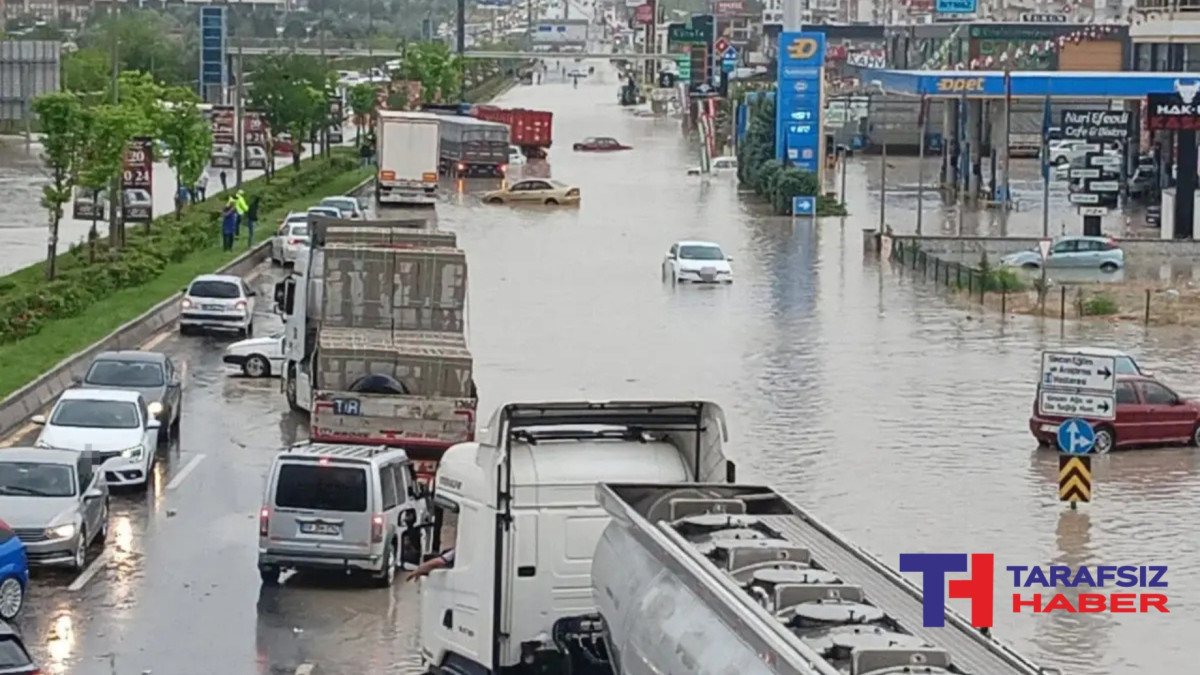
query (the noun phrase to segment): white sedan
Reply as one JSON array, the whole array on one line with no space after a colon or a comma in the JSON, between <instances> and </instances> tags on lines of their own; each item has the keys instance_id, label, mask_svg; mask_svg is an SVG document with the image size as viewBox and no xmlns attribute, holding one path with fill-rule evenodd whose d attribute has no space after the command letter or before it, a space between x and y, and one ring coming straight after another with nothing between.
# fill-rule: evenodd
<instances>
[{"instance_id":1,"label":"white sedan","mask_svg":"<svg viewBox=\"0 0 1200 675\"><path fill-rule=\"evenodd\" d=\"M62 394L48 416L36 415L31 420L43 428L35 444L39 447L91 452L95 454L94 465L103 465L105 481L109 486L147 486L156 458L159 423L148 411L144 398L137 391L108 389L69 389Z\"/></svg>"},{"instance_id":2,"label":"white sedan","mask_svg":"<svg viewBox=\"0 0 1200 675\"><path fill-rule=\"evenodd\" d=\"M330 207L336 209L340 213L342 218L349 219L362 219L364 216L360 203L356 198L344 196L333 196L322 199L318 207Z\"/></svg>"},{"instance_id":3,"label":"white sedan","mask_svg":"<svg viewBox=\"0 0 1200 675\"><path fill-rule=\"evenodd\" d=\"M272 239L270 256L272 263L280 265L294 264L301 249L309 244L309 232L307 214L303 212L291 212L283 221Z\"/></svg>"},{"instance_id":4,"label":"white sedan","mask_svg":"<svg viewBox=\"0 0 1200 675\"><path fill-rule=\"evenodd\" d=\"M673 283L733 283L733 272L731 266L732 258L726 255L718 244L704 241L680 241L671 246L662 263L662 280Z\"/></svg>"},{"instance_id":5,"label":"white sedan","mask_svg":"<svg viewBox=\"0 0 1200 675\"><path fill-rule=\"evenodd\" d=\"M279 333L266 337L259 337L246 339L233 343L226 348L223 359L224 363L237 367L245 376L257 378L280 376L284 365L283 346L283 334Z\"/></svg>"},{"instance_id":6,"label":"white sedan","mask_svg":"<svg viewBox=\"0 0 1200 675\"><path fill-rule=\"evenodd\" d=\"M736 174L738 167L738 162L736 157L718 157L712 159L710 165L711 173L715 175ZM693 167L687 170L687 175L701 175L702 171L701 167Z\"/></svg>"}]
</instances>

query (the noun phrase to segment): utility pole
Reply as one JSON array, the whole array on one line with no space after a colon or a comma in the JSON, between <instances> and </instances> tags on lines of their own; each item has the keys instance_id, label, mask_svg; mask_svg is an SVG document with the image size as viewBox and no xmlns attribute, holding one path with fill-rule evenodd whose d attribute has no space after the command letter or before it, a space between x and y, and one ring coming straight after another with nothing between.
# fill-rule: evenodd
<instances>
[{"instance_id":1,"label":"utility pole","mask_svg":"<svg viewBox=\"0 0 1200 675\"><path fill-rule=\"evenodd\" d=\"M235 118L235 145L234 150L235 160L235 175L236 187L240 188L243 181L244 155L243 145L244 139L243 103L244 95L244 61L242 49L240 43L236 59L236 82L234 92ZM299 142L299 139L293 139L293 142Z\"/></svg>"},{"instance_id":2,"label":"utility pole","mask_svg":"<svg viewBox=\"0 0 1200 675\"><path fill-rule=\"evenodd\" d=\"M122 247L124 243L124 237L123 226L120 219L122 208L122 194L119 177L110 178L108 190L110 208L109 231L109 240L118 247ZM114 37L111 54L111 103L115 105L119 104L119 76L120 72L119 51L119 40ZM100 204L93 205L98 208Z\"/></svg>"},{"instance_id":3,"label":"utility pole","mask_svg":"<svg viewBox=\"0 0 1200 675\"><path fill-rule=\"evenodd\" d=\"M465 4L465 0L457 0L456 33L456 51L460 60L465 58L465 15L466 9ZM460 103L465 102L466 90L466 77L460 79Z\"/></svg>"}]
</instances>

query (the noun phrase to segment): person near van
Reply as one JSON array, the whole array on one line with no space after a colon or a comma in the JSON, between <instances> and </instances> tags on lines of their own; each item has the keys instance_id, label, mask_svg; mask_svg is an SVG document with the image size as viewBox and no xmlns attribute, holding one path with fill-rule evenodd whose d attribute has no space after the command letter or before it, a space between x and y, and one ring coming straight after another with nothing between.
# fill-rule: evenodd
<instances>
[{"instance_id":1,"label":"person near van","mask_svg":"<svg viewBox=\"0 0 1200 675\"><path fill-rule=\"evenodd\" d=\"M233 245L237 229L237 212L232 204L228 204L223 208L222 215L222 227L223 251L232 251Z\"/></svg>"},{"instance_id":2,"label":"person near van","mask_svg":"<svg viewBox=\"0 0 1200 675\"><path fill-rule=\"evenodd\" d=\"M406 576L406 581L412 581L426 575L434 570L453 567L455 556L455 549L451 548L423 563L415 569L409 572Z\"/></svg>"}]
</instances>

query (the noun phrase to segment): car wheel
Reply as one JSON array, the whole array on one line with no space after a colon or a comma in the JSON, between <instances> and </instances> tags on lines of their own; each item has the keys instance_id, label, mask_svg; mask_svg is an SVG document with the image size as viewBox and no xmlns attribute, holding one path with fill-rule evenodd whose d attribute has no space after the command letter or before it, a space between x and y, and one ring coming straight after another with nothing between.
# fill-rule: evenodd
<instances>
[{"instance_id":1,"label":"car wheel","mask_svg":"<svg viewBox=\"0 0 1200 675\"><path fill-rule=\"evenodd\" d=\"M1118 269L1118 265L1112 262L1106 262L1100 265L1101 271L1109 273L1114 272Z\"/></svg>"},{"instance_id":2,"label":"car wheel","mask_svg":"<svg viewBox=\"0 0 1200 675\"><path fill-rule=\"evenodd\" d=\"M558 205L558 200L552 198L550 199L546 199L544 203L544 204L549 206L552 205Z\"/></svg>"},{"instance_id":3,"label":"car wheel","mask_svg":"<svg viewBox=\"0 0 1200 675\"><path fill-rule=\"evenodd\" d=\"M582 146L578 144L574 144L576 145L573 145L573 150L576 151L580 151L582 150Z\"/></svg>"},{"instance_id":4,"label":"car wheel","mask_svg":"<svg viewBox=\"0 0 1200 675\"><path fill-rule=\"evenodd\" d=\"M259 566L260 579L264 585L278 585L281 571L277 566Z\"/></svg>"},{"instance_id":5,"label":"car wheel","mask_svg":"<svg viewBox=\"0 0 1200 675\"><path fill-rule=\"evenodd\" d=\"M493 197L486 200L486 203L495 205L504 203L502 198L497 197Z\"/></svg>"},{"instance_id":6,"label":"car wheel","mask_svg":"<svg viewBox=\"0 0 1200 675\"><path fill-rule=\"evenodd\" d=\"M265 357L256 354L249 356L243 365L243 371L246 376L255 378L270 377L270 366L269 362Z\"/></svg>"},{"instance_id":7,"label":"car wheel","mask_svg":"<svg viewBox=\"0 0 1200 675\"><path fill-rule=\"evenodd\" d=\"M77 543L70 566L73 571L80 572L86 568L88 547L88 538L86 529L81 528Z\"/></svg>"},{"instance_id":8,"label":"car wheel","mask_svg":"<svg viewBox=\"0 0 1200 675\"><path fill-rule=\"evenodd\" d=\"M1197 424L1193 430L1192 437L1192 445L1196 446L1200 446L1200 424Z\"/></svg>"},{"instance_id":9,"label":"car wheel","mask_svg":"<svg viewBox=\"0 0 1200 675\"><path fill-rule=\"evenodd\" d=\"M1094 440L1093 453L1098 454L1106 454L1112 451L1115 447L1115 432L1111 427L1105 426L1101 426L1095 429Z\"/></svg>"},{"instance_id":10,"label":"car wheel","mask_svg":"<svg viewBox=\"0 0 1200 675\"><path fill-rule=\"evenodd\" d=\"M100 529L96 539L97 542L102 543L106 541L109 531L109 503L106 498L100 520Z\"/></svg>"},{"instance_id":11,"label":"car wheel","mask_svg":"<svg viewBox=\"0 0 1200 675\"><path fill-rule=\"evenodd\" d=\"M0 620L12 621L16 618L23 606L25 590L20 581L15 577L10 576L0 581Z\"/></svg>"},{"instance_id":12,"label":"car wheel","mask_svg":"<svg viewBox=\"0 0 1200 675\"><path fill-rule=\"evenodd\" d=\"M395 540L393 539L386 550L384 556L383 565L378 574L374 576L373 580L377 586L382 588L391 587L394 583L396 575L396 555L397 545Z\"/></svg>"},{"instance_id":13,"label":"car wheel","mask_svg":"<svg viewBox=\"0 0 1200 675\"><path fill-rule=\"evenodd\" d=\"M179 329L179 334L183 336L187 336L192 334L192 330L190 326L182 324L180 324Z\"/></svg>"},{"instance_id":14,"label":"car wheel","mask_svg":"<svg viewBox=\"0 0 1200 675\"><path fill-rule=\"evenodd\" d=\"M1022 264L1022 268L1028 270L1034 270L1039 269L1040 265L1038 263L1030 262Z\"/></svg>"}]
</instances>

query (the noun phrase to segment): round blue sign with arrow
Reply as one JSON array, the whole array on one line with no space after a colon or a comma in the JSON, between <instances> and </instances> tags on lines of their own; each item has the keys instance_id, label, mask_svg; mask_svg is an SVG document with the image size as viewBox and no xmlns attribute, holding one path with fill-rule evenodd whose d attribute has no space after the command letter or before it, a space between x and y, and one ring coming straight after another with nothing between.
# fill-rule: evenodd
<instances>
[{"instance_id":1,"label":"round blue sign with arrow","mask_svg":"<svg viewBox=\"0 0 1200 675\"><path fill-rule=\"evenodd\" d=\"M1060 424L1057 430L1057 444L1064 453L1074 455L1084 455L1091 451L1095 444L1095 434L1093 429L1087 421L1077 418L1071 418Z\"/></svg>"}]
</instances>

